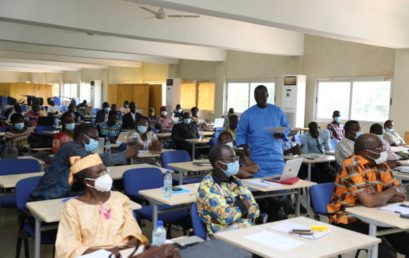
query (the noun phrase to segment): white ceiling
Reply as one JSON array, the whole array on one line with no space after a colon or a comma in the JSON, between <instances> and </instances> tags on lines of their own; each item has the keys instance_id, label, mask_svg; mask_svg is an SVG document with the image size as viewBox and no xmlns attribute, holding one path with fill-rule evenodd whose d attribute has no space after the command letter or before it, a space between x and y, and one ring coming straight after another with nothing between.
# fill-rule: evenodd
<instances>
[{"instance_id":1,"label":"white ceiling","mask_svg":"<svg viewBox=\"0 0 409 258\"><path fill-rule=\"evenodd\" d=\"M409 0L311 0L305 1L295 0L111 0L3 0L0 3L0 69L21 71L44 72L70 71L85 68L100 68L110 66L127 66L138 67L144 62L167 64L177 63L179 59L185 59L209 61L225 61L226 50L233 50L291 56L303 54L304 33L374 45L395 48L409 48ZM170 18L160 19L152 18L153 14L140 9L141 5L157 11L162 6L167 14L200 14L200 18Z\"/></svg>"}]
</instances>

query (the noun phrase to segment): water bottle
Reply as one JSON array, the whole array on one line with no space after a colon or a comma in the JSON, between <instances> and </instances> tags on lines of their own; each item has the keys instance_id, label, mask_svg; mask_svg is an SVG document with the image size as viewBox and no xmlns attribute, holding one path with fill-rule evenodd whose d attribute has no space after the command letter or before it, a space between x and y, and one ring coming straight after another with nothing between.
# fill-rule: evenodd
<instances>
[{"instance_id":1,"label":"water bottle","mask_svg":"<svg viewBox=\"0 0 409 258\"><path fill-rule=\"evenodd\" d=\"M163 221L162 220L158 220L156 226L153 231L152 234L152 245L155 246L159 246L165 243L166 239L166 231L163 225Z\"/></svg>"},{"instance_id":2,"label":"water bottle","mask_svg":"<svg viewBox=\"0 0 409 258\"><path fill-rule=\"evenodd\" d=\"M109 139L106 139L104 149L104 153L111 153L111 144Z\"/></svg>"},{"instance_id":3,"label":"water bottle","mask_svg":"<svg viewBox=\"0 0 409 258\"><path fill-rule=\"evenodd\" d=\"M203 141L204 135L204 131L203 130L199 130L199 137L200 141Z\"/></svg>"},{"instance_id":4,"label":"water bottle","mask_svg":"<svg viewBox=\"0 0 409 258\"><path fill-rule=\"evenodd\" d=\"M164 177L164 197L166 198L170 198L172 195L172 171L168 170L167 170Z\"/></svg>"}]
</instances>

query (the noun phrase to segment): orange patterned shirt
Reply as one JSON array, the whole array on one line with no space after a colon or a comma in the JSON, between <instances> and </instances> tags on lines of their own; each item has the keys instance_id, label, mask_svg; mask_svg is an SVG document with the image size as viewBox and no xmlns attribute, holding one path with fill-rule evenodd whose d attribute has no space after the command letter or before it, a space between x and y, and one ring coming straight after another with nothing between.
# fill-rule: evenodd
<instances>
[{"instance_id":1,"label":"orange patterned shirt","mask_svg":"<svg viewBox=\"0 0 409 258\"><path fill-rule=\"evenodd\" d=\"M358 155L354 155L343 161L341 172L338 175L335 182L336 186L334 192L328 205L327 210L330 216L330 223L344 224L348 224L348 222L357 221L357 220L344 211L347 208L356 206L359 202L358 193L365 191L372 193L381 192L400 184L398 180L394 178L392 171L386 163L380 164L381 165L370 166L368 160Z\"/></svg>"}]
</instances>

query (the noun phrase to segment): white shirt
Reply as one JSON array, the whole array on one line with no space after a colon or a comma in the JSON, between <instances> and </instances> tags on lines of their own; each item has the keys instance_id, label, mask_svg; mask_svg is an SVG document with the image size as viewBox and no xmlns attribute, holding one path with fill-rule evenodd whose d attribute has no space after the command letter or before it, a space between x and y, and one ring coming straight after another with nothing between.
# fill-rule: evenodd
<instances>
[{"instance_id":1,"label":"white shirt","mask_svg":"<svg viewBox=\"0 0 409 258\"><path fill-rule=\"evenodd\" d=\"M405 143L405 142L396 131L391 131L393 132L387 131L385 130L384 134L384 138L389 144L393 146L396 145L396 146L400 145L404 145Z\"/></svg>"},{"instance_id":2,"label":"white shirt","mask_svg":"<svg viewBox=\"0 0 409 258\"><path fill-rule=\"evenodd\" d=\"M148 131L146 135L147 136L144 142L143 139L142 141L140 134L137 132L133 132L129 134L127 138L129 139L131 138L135 138L138 145L140 145L144 147L144 150L147 150L149 146L151 146L153 141L157 141L158 139L156 135L152 131Z\"/></svg>"},{"instance_id":3,"label":"white shirt","mask_svg":"<svg viewBox=\"0 0 409 258\"><path fill-rule=\"evenodd\" d=\"M56 112L60 113L60 109L56 106L55 105L53 106L48 106L47 112L49 113L53 113L54 114Z\"/></svg>"},{"instance_id":4,"label":"white shirt","mask_svg":"<svg viewBox=\"0 0 409 258\"><path fill-rule=\"evenodd\" d=\"M341 167L344 160L354 154L354 141L351 140L347 138L342 138L337 145L335 152L335 158L337 163L338 163Z\"/></svg>"}]
</instances>

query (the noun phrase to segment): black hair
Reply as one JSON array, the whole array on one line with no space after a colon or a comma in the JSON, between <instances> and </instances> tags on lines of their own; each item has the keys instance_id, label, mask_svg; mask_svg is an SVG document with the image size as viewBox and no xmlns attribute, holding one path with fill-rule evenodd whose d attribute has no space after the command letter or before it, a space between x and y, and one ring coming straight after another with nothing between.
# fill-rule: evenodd
<instances>
[{"instance_id":1,"label":"black hair","mask_svg":"<svg viewBox=\"0 0 409 258\"><path fill-rule=\"evenodd\" d=\"M127 100L126 100L124 101L124 105L128 105L127 104L129 105L129 101Z\"/></svg>"},{"instance_id":2,"label":"black hair","mask_svg":"<svg viewBox=\"0 0 409 258\"><path fill-rule=\"evenodd\" d=\"M254 90L254 95L257 91L262 90L268 93L268 90L266 86L262 85L258 85Z\"/></svg>"},{"instance_id":3,"label":"black hair","mask_svg":"<svg viewBox=\"0 0 409 258\"><path fill-rule=\"evenodd\" d=\"M81 123L81 124L75 127L73 137L74 140L78 140L82 133L83 134L88 134L91 130L96 129L95 127L89 124L85 123Z\"/></svg>"},{"instance_id":4,"label":"black hair","mask_svg":"<svg viewBox=\"0 0 409 258\"><path fill-rule=\"evenodd\" d=\"M103 102L103 108L109 107L109 103L107 102Z\"/></svg>"},{"instance_id":5,"label":"black hair","mask_svg":"<svg viewBox=\"0 0 409 258\"><path fill-rule=\"evenodd\" d=\"M392 120L387 120L384 122L384 126L385 128L388 123L392 123L394 121Z\"/></svg>"},{"instance_id":6,"label":"black hair","mask_svg":"<svg viewBox=\"0 0 409 258\"><path fill-rule=\"evenodd\" d=\"M215 165L215 163L220 160L220 158L222 155L223 150L228 149L226 150L231 150L230 146L219 144L211 148L211 149L209 152L209 160L214 169Z\"/></svg>"},{"instance_id":7,"label":"black hair","mask_svg":"<svg viewBox=\"0 0 409 258\"><path fill-rule=\"evenodd\" d=\"M190 116L190 113L189 112L185 112L182 114L182 118L185 118L186 116Z\"/></svg>"},{"instance_id":8,"label":"black hair","mask_svg":"<svg viewBox=\"0 0 409 258\"><path fill-rule=\"evenodd\" d=\"M73 117L71 113L65 112L61 117L61 122L64 122L67 118L72 117Z\"/></svg>"},{"instance_id":9,"label":"black hair","mask_svg":"<svg viewBox=\"0 0 409 258\"><path fill-rule=\"evenodd\" d=\"M373 124L372 124L370 128L369 132L377 135L382 135L383 133L383 128L381 124L377 123Z\"/></svg>"},{"instance_id":10,"label":"black hair","mask_svg":"<svg viewBox=\"0 0 409 258\"><path fill-rule=\"evenodd\" d=\"M335 116L340 114L340 111L339 110L335 110L334 112L333 110L333 114L332 117L336 117Z\"/></svg>"},{"instance_id":11,"label":"black hair","mask_svg":"<svg viewBox=\"0 0 409 258\"><path fill-rule=\"evenodd\" d=\"M71 191L77 193L85 191L86 187L85 180L88 176L86 170L82 170L74 175L73 178L73 182L71 186Z\"/></svg>"},{"instance_id":12,"label":"black hair","mask_svg":"<svg viewBox=\"0 0 409 258\"><path fill-rule=\"evenodd\" d=\"M350 120L346 122L344 126L344 130L346 131L350 131L353 126L357 124L359 124L359 122L355 120Z\"/></svg>"},{"instance_id":13,"label":"black hair","mask_svg":"<svg viewBox=\"0 0 409 258\"><path fill-rule=\"evenodd\" d=\"M20 104L16 103L13 108L14 108L15 112L18 113L22 113L22 106L21 108Z\"/></svg>"},{"instance_id":14,"label":"black hair","mask_svg":"<svg viewBox=\"0 0 409 258\"><path fill-rule=\"evenodd\" d=\"M220 133L217 139L218 143L220 143L221 137L224 135L228 135L233 141L233 137L231 133L227 131L224 131Z\"/></svg>"},{"instance_id":15,"label":"black hair","mask_svg":"<svg viewBox=\"0 0 409 258\"><path fill-rule=\"evenodd\" d=\"M192 114L196 109L198 112L199 109L195 106L196 107L192 107L191 110Z\"/></svg>"},{"instance_id":16,"label":"black hair","mask_svg":"<svg viewBox=\"0 0 409 258\"><path fill-rule=\"evenodd\" d=\"M19 119L20 121L20 119L24 121L24 119L23 115L22 115L19 113L14 113L10 118L11 123L15 124Z\"/></svg>"}]
</instances>

